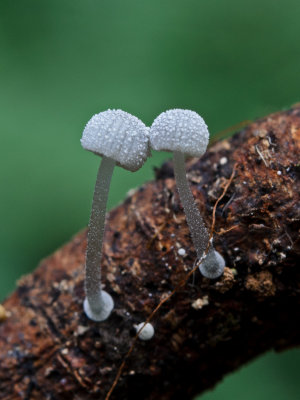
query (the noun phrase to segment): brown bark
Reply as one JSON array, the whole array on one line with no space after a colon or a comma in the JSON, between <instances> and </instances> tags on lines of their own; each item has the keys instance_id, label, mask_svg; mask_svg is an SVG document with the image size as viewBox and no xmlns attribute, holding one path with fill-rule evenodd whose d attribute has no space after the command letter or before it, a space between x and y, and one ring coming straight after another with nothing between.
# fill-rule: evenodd
<instances>
[{"instance_id":1,"label":"brown bark","mask_svg":"<svg viewBox=\"0 0 300 400\"><path fill-rule=\"evenodd\" d=\"M280 350L299 345L300 291L299 266L297 262L300 252L299 232L300 228L299 185L300 165L300 105L287 111L274 114L253 123L231 138L215 144L201 160L192 159L187 164L193 192L207 224L211 224L212 209L230 176L235 162L238 169L225 196L217 207L214 240L215 247L225 258L227 267L223 276L213 281L202 278L199 272L162 307L154 318L155 337L147 342L138 342L111 397L115 399L187 399L211 387L227 373L269 349ZM157 172L156 180L141 187L109 214L105 239L102 265L105 288L115 299L115 309L107 321L98 323L88 320L82 311L84 258L86 243L86 231L80 233L67 244L40 264L34 273L23 278L18 283L18 288L4 304L8 319L1 310L0 337L0 399L104 399L116 375L118 368L134 337L134 324L144 321L154 308L190 271L195 260L195 253L176 190L171 164L167 163ZM186 249L185 257L178 254L178 248Z\"/></svg>"}]
</instances>

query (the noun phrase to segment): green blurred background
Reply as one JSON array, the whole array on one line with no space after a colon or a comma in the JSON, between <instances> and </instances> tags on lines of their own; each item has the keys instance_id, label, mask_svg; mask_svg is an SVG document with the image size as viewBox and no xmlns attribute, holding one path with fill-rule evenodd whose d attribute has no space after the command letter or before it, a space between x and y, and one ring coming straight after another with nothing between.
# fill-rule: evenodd
<instances>
[{"instance_id":1,"label":"green blurred background","mask_svg":"<svg viewBox=\"0 0 300 400\"><path fill-rule=\"evenodd\" d=\"M1 190L0 227L0 302L14 289L16 279L33 270L39 261L60 246L87 224L99 158L82 150L79 141L84 125L93 114L108 108L121 108L142 118L149 125L159 112L176 107L193 109L204 117L212 134L239 122L255 118L286 107L300 100L300 22L300 0L208 0L96 0L0 0L0 186ZM201 396L201 400L252 399L298 399L300 390L299 374L300 350L294 350L280 355L270 353L230 376L212 392ZM115 170L110 193L109 207L115 206L122 200L129 189L153 178L153 166L160 164L168 155L155 153L142 170L133 175L119 168Z\"/></svg>"}]
</instances>

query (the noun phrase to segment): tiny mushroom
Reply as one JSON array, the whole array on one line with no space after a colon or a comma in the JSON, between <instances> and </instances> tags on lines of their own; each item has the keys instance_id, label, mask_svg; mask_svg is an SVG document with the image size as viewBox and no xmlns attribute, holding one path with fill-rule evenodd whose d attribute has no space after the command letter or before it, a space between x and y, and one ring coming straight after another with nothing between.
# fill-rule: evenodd
<instances>
[{"instance_id":1,"label":"tiny mushroom","mask_svg":"<svg viewBox=\"0 0 300 400\"><path fill-rule=\"evenodd\" d=\"M162 113L155 119L150 129L150 142L151 146L154 150L173 151L174 171L179 194L185 213L198 259L202 258L207 246L209 239L209 234L206 228L198 208L195 203L194 198L187 180L184 161L186 155L194 157L201 157L205 152L208 144L209 134L207 126L202 118L196 112L189 110L177 109L173 109ZM225 264L223 257L213 249L212 240L207 255L199 267L202 275L208 278L213 279L218 277L223 273Z\"/></svg>"},{"instance_id":2,"label":"tiny mushroom","mask_svg":"<svg viewBox=\"0 0 300 400\"><path fill-rule=\"evenodd\" d=\"M102 321L107 319L114 307L113 297L101 288L101 271L100 267L102 252L102 246L105 224L105 219L106 207L110 183L113 171L115 165L118 165L130 171L137 171L145 162L149 154L149 130L140 119L128 113L121 110L107 110L93 116L87 124L83 132L81 143L84 149L91 151L98 155L102 156L102 161L99 168L94 192L92 208L89 225L86 256L85 275L85 289L86 297L84 301L84 311L89 318L95 321Z\"/></svg>"},{"instance_id":3,"label":"tiny mushroom","mask_svg":"<svg viewBox=\"0 0 300 400\"><path fill-rule=\"evenodd\" d=\"M141 340L146 341L151 339L154 335L155 331L153 325L149 323L147 323L143 322L135 326L136 331L138 334L138 338Z\"/></svg>"}]
</instances>

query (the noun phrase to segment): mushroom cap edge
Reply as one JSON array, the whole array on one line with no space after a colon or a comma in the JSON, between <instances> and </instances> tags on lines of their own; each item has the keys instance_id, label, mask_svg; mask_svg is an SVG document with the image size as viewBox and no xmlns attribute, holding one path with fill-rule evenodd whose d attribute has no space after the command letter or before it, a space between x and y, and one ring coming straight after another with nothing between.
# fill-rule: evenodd
<instances>
[{"instance_id":1,"label":"mushroom cap edge","mask_svg":"<svg viewBox=\"0 0 300 400\"><path fill-rule=\"evenodd\" d=\"M154 121L150 129L150 142L151 146L154 150L173 151L180 151L189 156L196 157L202 156L205 152L208 144L209 136L209 132L206 123L200 115L194 111L181 109L171 109L160 114Z\"/></svg>"},{"instance_id":2,"label":"mushroom cap edge","mask_svg":"<svg viewBox=\"0 0 300 400\"><path fill-rule=\"evenodd\" d=\"M138 118L126 112L119 109L108 109L95 115L89 120L84 129L81 140L81 144L83 148L101 156L105 156L114 159L117 165L134 172L140 169L150 154L149 137L149 128Z\"/></svg>"}]
</instances>

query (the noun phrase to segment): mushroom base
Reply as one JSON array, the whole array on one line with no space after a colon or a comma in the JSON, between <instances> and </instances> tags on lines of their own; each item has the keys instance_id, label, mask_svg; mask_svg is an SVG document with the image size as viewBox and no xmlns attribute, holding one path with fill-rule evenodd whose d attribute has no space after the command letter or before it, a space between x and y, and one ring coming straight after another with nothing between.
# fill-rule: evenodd
<instances>
[{"instance_id":1,"label":"mushroom base","mask_svg":"<svg viewBox=\"0 0 300 400\"><path fill-rule=\"evenodd\" d=\"M104 291L102 291L100 296L99 302L101 305L101 307L99 311L92 310L89 303L87 298L86 297L83 304L83 308L85 313L88 318L97 322L103 321L107 319L110 315L114 307L114 303L113 299L110 294Z\"/></svg>"}]
</instances>

